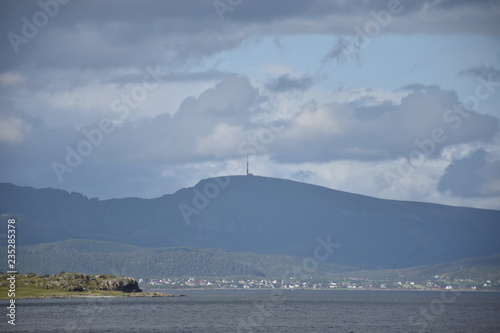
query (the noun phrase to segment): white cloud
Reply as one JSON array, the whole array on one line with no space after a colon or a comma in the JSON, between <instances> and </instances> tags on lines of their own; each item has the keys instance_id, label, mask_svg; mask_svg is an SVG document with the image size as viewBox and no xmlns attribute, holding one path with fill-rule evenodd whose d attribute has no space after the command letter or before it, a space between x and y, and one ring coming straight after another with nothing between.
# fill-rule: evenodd
<instances>
[{"instance_id":1,"label":"white cloud","mask_svg":"<svg viewBox=\"0 0 500 333\"><path fill-rule=\"evenodd\" d=\"M341 134L350 128L348 124L351 120L352 108L338 104L331 104L318 107L314 104L308 104L290 123L287 129L280 138L285 140L290 139L303 142L328 139L332 136Z\"/></svg>"},{"instance_id":2,"label":"white cloud","mask_svg":"<svg viewBox=\"0 0 500 333\"><path fill-rule=\"evenodd\" d=\"M229 156L234 156L238 149L239 144L244 140L244 128L240 126L233 126L223 123L216 125L212 133L206 137L200 138L196 144L196 152L202 156L211 156L218 158Z\"/></svg>"},{"instance_id":3,"label":"white cloud","mask_svg":"<svg viewBox=\"0 0 500 333\"><path fill-rule=\"evenodd\" d=\"M20 144L29 133L32 127L24 120L25 119L8 116L9 115L0 114L0 143L13 144Z\"/></svg>"},{"instance_id":4,"label":"white cloud","mask_svg":"<svg viewBox=\"0 0 500 333\"><path fill-rule=\"evenodd\" d=\"M401 103L402 99L408 95L408 93L399 91L397 92L388 91L380 88L359 88L345 87L332 92L331 96L332 100L338 103L352 103L358 106L379 106L386 103L396 105Z\"/></svg>"},{"instance_id":5,"label":"white cloud","mask_svg":"<svg viewBox=\"0 0 500 333\"><path fill-rule=\"evenodd\" d=\"M23 74L15 72L6 72L0 74L0 87L5 88L11 88L21 86L26 82L26 78Z\"/></svg>"},{"instance_id":6,"label":"white cloud","mask_svg":"<svg viewBox=\"0 0 500 333\"><path fill-rule=\"evenodd\" d=\"M429 158L434 158L447 146L465 142L482 141L489 142L498 131L498 118L456 108L459 104L455 93L435 88L425 92L414 92L403 98L399 105L384 105L368 107L334 103L317 106L309 104L291 120L290 124L282 135L278 136L272 150L277 160L284 162L314 162L344 159L364 160L369 159L385 159L397 157L414 158L416 153L425 155Z\"/></svg>"}]
</instances>

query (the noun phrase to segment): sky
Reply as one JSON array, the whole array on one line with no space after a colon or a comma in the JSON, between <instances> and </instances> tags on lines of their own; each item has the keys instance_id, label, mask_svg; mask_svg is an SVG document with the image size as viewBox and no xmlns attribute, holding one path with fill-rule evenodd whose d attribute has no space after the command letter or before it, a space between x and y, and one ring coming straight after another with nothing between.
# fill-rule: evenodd
<instances>
[{"instance_id":1,"label":"sky","mask_svg":"<svg viewBox=\"0 0 500 333\"><path fill-rule=\"evenodd\" d=\"M130 197L155 198L196 184L201 178L245 174L247 156L254 175L289 179L379 198L418 201L500 210L500 1L404 0L351 1L247 0L117 1L24 0L0 2L0 181L38 188L58 188L102 199Z\"/></svg>"}]
</instances>

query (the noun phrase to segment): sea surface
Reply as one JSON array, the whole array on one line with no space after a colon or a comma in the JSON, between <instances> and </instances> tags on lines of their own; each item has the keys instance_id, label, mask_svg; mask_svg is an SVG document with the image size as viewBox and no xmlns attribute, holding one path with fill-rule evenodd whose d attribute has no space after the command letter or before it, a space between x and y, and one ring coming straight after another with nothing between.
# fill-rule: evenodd
<instances>
[{"instance_id":1,"label":"sea surface","mask_svg":"<svg viewBox=\"0 0 500 333\"><path fill-rule=\"evenodd\" d=\"M149 332L202 333L233 332L342 333L357 332L376 333L429 332L500 333L500 293L417 291L322 291L300 290L291 291L265 290L185 290L172 293L183 293L187 297L147 298L52 299L30 300L17 300L16 305L16 326L7 325L7 309L2 305L4 313L0 327L0 332Z\"/></svg>"}]
</instances>

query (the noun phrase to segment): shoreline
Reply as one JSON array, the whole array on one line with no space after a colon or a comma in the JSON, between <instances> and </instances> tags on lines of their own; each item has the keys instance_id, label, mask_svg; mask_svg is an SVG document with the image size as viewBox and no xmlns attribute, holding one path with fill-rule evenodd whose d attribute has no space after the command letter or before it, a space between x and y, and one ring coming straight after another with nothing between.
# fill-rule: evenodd
<instances>
[{"instance_id":1,"label":"shoreline","mask_svg":"<svg viewBox=\"0 0 500 333\"><path fill-rule=\"evenodd\" d=\"M48 295L36 296L16 297L15 300L32 299L85 299L108 298L116 298L139 297L147 298L158 297L186 297L186 295L179 294L175 294L156 292L134 292L132 293L127 293L115 295L83 294L69 295Z\"/></svg>"},{"instance_id":2,"label":"shoreline","mask_svg":"<svg viewBox=\"0 0 500 333\"><path fill-rule=\"evenodd\" d=\"M384 288L386 289L367 288L361 289L363 288L315 288L317 289L303 288L283 289L281 288L179 288L175 289L164 289L170 291L176 290L181 291L192 291L201 290L205 291L210 290L227 290L250 291L390 291L413 292L454 292L487 293L500 293L500 291L492 290L479 290L457 289L446 290L444 289L400 289ZM152 291L158 291L163 289L146 289Z\"/></svg>"}]
</instances>

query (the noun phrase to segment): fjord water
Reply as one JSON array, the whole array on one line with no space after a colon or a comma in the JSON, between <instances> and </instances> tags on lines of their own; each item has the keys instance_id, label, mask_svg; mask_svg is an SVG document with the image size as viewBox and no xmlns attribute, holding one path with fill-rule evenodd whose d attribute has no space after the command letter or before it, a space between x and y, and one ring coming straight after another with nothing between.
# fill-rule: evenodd
<instances>
[{"instance_id":1,"label":"fjord water","mask_svg":"<svg viewBox=\"0 0 500 333\"><path fill-rule=\"evenodd\" d=\"M500 332L500 293L463 292L375 291L319 291L301 290L280 292L265 290L188 290L183 292L187 297L163 298L118 298L18 300L16 327L6 327L6 320L1 325L1 331L24 332L137 332L207 333L232 332L285 332L289 333L366 332L374 333L431 332L479 333Z\"/></svg>"}]
</instances>

